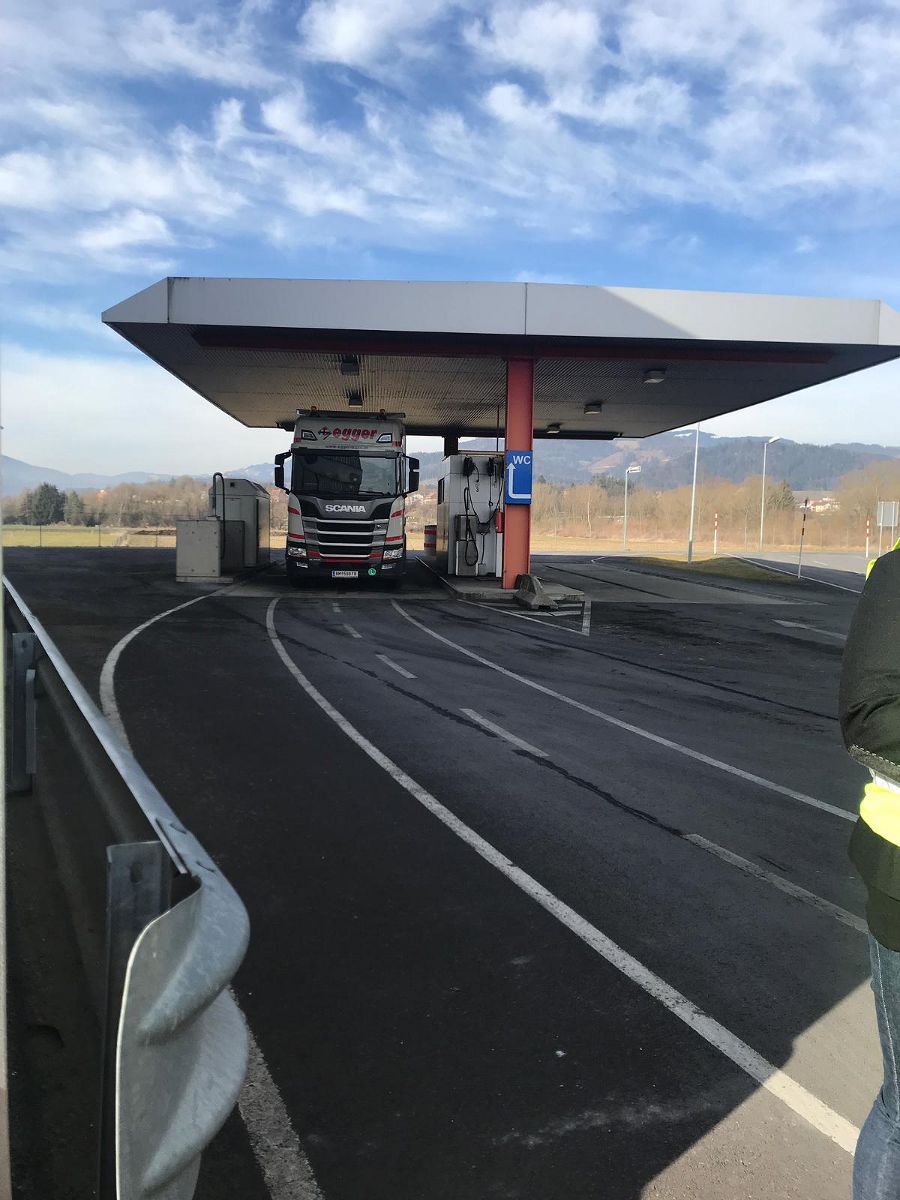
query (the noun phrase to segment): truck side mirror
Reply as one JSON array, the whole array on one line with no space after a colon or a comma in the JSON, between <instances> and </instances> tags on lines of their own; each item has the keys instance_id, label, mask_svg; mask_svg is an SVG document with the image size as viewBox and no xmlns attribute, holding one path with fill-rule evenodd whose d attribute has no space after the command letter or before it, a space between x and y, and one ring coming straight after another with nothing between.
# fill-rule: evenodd
<instances>
[{"instance_id":1,"label":"truck side mirror","mask_svg":"<svg viewBox=\"0 0 900 1200\"><path fill-rule=\"evenodd\" d=\"M291 456L291 450L275 455L274 478L274 485L282 490L286 490L284 478L284 461Z\"/></svg>"},{"instance_id":2,"label":"truck side mirror","mask_svg":"<svg viewBox=\"0 0 900 1200\"><path fill-rule=\"evenodd\" d=\"M419 478L420 464L418 459L414 458L407 458L407 483L406 494L417 491L419 487Z\"/></svg>"}]
</instances>

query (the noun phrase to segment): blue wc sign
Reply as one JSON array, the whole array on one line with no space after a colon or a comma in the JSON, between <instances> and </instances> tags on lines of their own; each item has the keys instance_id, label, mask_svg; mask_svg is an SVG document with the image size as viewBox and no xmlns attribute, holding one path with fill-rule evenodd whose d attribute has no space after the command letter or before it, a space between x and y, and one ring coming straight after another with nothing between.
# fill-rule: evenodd
<instances>
[{"instance_id":1,"label":"blue wc sign","mask_svg":"<svg viewBox=\"0 0 900 1200\"><path fill-rule=\"evenodd\" d=\"M532 451L517 451L507 449L505 453L505 504L510 505L527 505L532 503Z\"/></svg>"}]
</instances>

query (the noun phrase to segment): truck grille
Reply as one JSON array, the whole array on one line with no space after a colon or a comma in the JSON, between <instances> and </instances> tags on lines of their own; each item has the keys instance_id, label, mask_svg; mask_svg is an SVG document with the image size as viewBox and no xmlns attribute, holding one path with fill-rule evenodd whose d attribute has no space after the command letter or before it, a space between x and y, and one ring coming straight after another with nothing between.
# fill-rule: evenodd
<instances>
[{"instance_id":1,"label":"truck grille","mask_svg":"<svg viewBox=\"0 0 900 1200\"><path fill-rule=\"evenodd\" d=\"M357 559L361 561L369 558L374 551L380 551L383 547L387 522L367 520L336 520L304 517L304 525L309 543L314 543L323 559Z\"/></svg>"}]
</instances>

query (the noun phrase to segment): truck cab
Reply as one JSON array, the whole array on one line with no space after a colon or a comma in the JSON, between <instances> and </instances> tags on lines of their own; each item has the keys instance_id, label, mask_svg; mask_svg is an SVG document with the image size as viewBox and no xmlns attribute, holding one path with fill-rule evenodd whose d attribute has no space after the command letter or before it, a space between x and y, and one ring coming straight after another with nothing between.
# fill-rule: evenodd
<instances>
[{"instance_id":1,"label":"truck cab","mask_svg":"<svg viewBox=\"0 0 900 1200\"><path fill-rule=\"evenodd\" d=\"M312 411L298 413L291 449L275 457L275 484L288 492L288 524L285 568L292 583L315 577L345 580L399 580L406 571L405 497L418 488L418 460L405 456L405 429L400 415L383 413L376 417ZM290 459L290 487L285 486L285 460Z\"/></svg>"}]
</instances>

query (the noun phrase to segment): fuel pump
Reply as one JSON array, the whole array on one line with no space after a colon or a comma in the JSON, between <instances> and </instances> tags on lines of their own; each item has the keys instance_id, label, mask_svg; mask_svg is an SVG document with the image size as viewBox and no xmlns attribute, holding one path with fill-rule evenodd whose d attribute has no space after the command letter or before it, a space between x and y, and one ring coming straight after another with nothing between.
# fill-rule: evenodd
<instances>
[{"instance_id":1,"label":"fuel pump","mask_svg":"<svg viewBox=\"0 0 900 1200\"><path fill-rule=\"evenodd\" d=\"M487 576L499 577L502 573L502 542L503 454L488 452L449 455L444 461L438 483L436 552L438 567L450 575Z\"/></svg>"}]
</instances>

